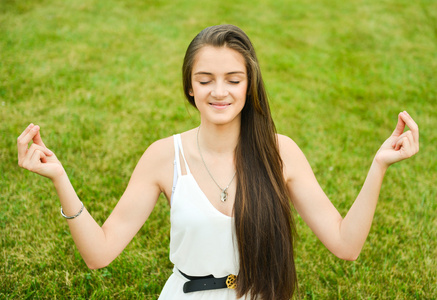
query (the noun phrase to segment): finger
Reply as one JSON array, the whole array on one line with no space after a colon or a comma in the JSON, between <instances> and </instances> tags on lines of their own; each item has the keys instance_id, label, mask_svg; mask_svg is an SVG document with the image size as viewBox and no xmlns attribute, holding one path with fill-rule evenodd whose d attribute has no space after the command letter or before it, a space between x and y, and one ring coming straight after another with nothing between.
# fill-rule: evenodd
<instances>
[{"instance_id":1,"label":"finger","mask_svg":"<svg viewBox=\"0 0 437 300\"><path fill-rule=\"evenodd\" d=\"M33 151L37 150L42 151L45 155L49 156L53 155L53 152L49 149L45 147L38 145L34 143L30 146L29 150L33 152Z\"/></svg>"},{"instance_id":2,"label":"finger","mask_svg":"<svg viewBox=\"0 0 437 300\"><path fill-rule=\"evenodd\" d=\"M23 157L25 156L29 141L28 142L25 138L29 133L34 126L35 125L31 123L21 134L17 139L18 157Z\"/></svg>"},{"instance_id":3,"label":"finger","mask_svg":"<svg viewBox=\"0 0 437 300\"><path fill-rule=\"evenodd\" d=\"M406 131L408 132L404 132L399 138L400 144L401 142L399 149L402 147L405 147L407 144L408 141L408 145L412 145L413 143L413 139L411 131ZM398 143L397 147L399 145Z\"/></svg>"},{"instance_id":4,"label":"finger","mask_svg":"<svg viewBox=\"0 0 437 300\"><path fill-rule=\"evenodd\" d=\"M397 142L395 150L400 154L403 159L406 158L413 156L417 151L413 148L413 144L412 144L410 139L406 136L405 136Z\"/></svg>"},{"instance_id":5,"label":"finger","mask_svg":"<svg viewBox=\"0 0 437 300\"><path fill-rule=\"evenodd\" d=\"M25 146L24 155L23 154L19 154L18 159L18 164L20 167L27 168L25 166L30 159L33 155L35 151L41 151L46 156L51 156L55 154L49 149L45 147L33 143L28 149L26 144Z\"/></svg>"},{"instance_id":6,"label":"finger","mask_svg":"<svg viewBox=\"0 0 437 300\"><path fill-rule=\"evenodd\" d=\"M33 123L29 124L28 126L21 134L18 138L19 139L28 133L34 125Z\"/></svg>"},{"instance_id":7,"label":"finger","mask_svg":"<svg viewBox=\"0 0 437 300\"><path fill-rule=\"evenodd\" d=\"M395 152L396 151L400 150L403 146L406 140L407 140L409 139L405 136L402 137L398 139L394 148Z\"/></svg>"},{"instance_id":8,"label":"finger","mask_svg":"<svg viewBox=\"0 0 437 300\"><path fill-rule=\"evenodd\" d=\"M404 133L406 134L404 135L408 140L409 152L411 152L411 156L412 155L418 151L418 148L416 143L415 143L413 134L411 130L408 130L408 131Z\"/></svg>"},{"instance_id":9,"label":"finger","mask_svg":"<svg viewBox=\"0 0 437 300\"><path fill-rule=\"evenodd\" d=\"M398 118L398 122L394 131L392 134L392 136L398 137L399 136L402 134L405 128L405 122L401 116L404 113L399 113Z\"/></svg>"},{"instance_id":10,"label":"finger","mask_svg":"<svg viewBox=\"0 0 437 300\"><path fill-rule=\"evenodd\" d=\"M34 139L39 133L40 127L37 125L31 127L27 134L21 137L17 140L18 154L18 160L19 160L25 156L26 154L27 149L29 145L30 141L34 140ZM41 139L41 136L39 136L39 145L43 147L47 148L44 144ZM51 155L54 153L49 150L50 151L46 153L49 155Z\"/></svg>"},{"instance_id":11,"label":"finger","mask_svg":"<svg viewBox=\"0 0 437 300\"><path fill-rule=\"evenodd\" d=\"M413 135L414 142L417 143L419 142L419 129L417 124L409 114L405 111L404 112L400 114L400 116L405 123L410 129Z\"/></svg>"},{"instance_id":12,"label":"finger","mask_svg":"<svg viewBox=\"0 0 437 300\"><path fill-rule=\"evenodd\" d=\"M408 158L414 155L416 152L413 148L413 146L410 141L406 136L403 140L402 146L402 150L404 151L400 151L403 155L404 158Z\"/></svg>"},{"instance_id":13,"label":"finger","mask_svg":"<svg viewBox=\"0 0 437 300\"><path fill-rule=\"evenodd\" d=\"M37 166L38 166L42 163L43 163L47 162L46 155L41 151L37 149L38 150L35 150L30 158L29 163L30 161L29 168L30 166L29 170L35 170Z\"/></svg>"},{"instance_id":14,"label":"finger","mask_svg":"<svg viewBox=\"0 0 437 300\"><path fill-rule=\"evenodd\" d=\"M33 138L33 142L44 147L46 147L42 140L40 133L40 130L38 130L36 135Z\"/></svg>"},{"instance_id":15,"label":"finger","mask_svg":"<svg viewBox=\"0 0 437 300\"><path fill-rule=\"evenodd\" d=\"M411 130L409 130L404 132L398 137L397 137L396 141L404 137L406 137L412 140L413 140L413 136Z\"/></svg>"},{"instance_id":16,"label":"finger","mask_svg":"<svg viewBox=\"0 0 437 300\"><path fill-rule=\"evenodd\" d=\"M47 157L45 153L41 151L38 151L40 155L40 161L43 163L47 163Z\"/></svg>"},{"instance_id":17,"label":"finger","mask_svg":"<svg viewBox=\"0 0 437 300\"><path fill-rule=\"evenodd\" d=\"M18 164L19 166L30 170L30 167L33 155L38 146L37 145L33 146L33 143L28 149L26 148L25 155L24 155L20 157L19 155Z\"/></svg>"},{"instance_id":18,"label":"finger","mask_svg":"<svg viewBox=\"0 0 437 300\"><path fill-rule=\"evenodd\" d=\"M25 156L28 146L31 140L32 141L34 137L38 132L40 128L38 125L34 125L28 132L28 133L17 140L18 154L19 159Z\"/></svg>"}]
</instances>

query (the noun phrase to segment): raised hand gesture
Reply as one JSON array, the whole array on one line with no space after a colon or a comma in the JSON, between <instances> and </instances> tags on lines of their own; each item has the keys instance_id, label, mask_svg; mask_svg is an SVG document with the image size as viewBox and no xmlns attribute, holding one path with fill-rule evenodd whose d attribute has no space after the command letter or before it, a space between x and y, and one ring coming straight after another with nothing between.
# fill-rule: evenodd
<instances>
[{"instance_id":1,"label":"raised hand gesture","mask_svg":"<svg viewBox=\"0 0 437 300\"><path fill-rule=\"evenodd\" d=\"M418 126L407 112L405 111L398 114L398 122L396 128L392 134L383 144L378 151L375 157L375 161L387 167L394 163L408 158L416 154L419 150L419 130ZM408 126L409 130L404 132L405 126Z\"/></svg>"},{"instance_id":2,"label":"raised hand gesture","mask_svg":"<svg viewBox=\"0 0 437 300\"><path fill-rule=\"evenodd\" d=\"M54 178L63 174L64 170L62 165L53 152L46 147L41 138L40 131L39 133L40 128L38 125L30 124L17 139L18 157L18 165L21 167L43 176L47 177L53 180ZM30 141L34 142L29 147Z\"/></svg>"}]
</instances>

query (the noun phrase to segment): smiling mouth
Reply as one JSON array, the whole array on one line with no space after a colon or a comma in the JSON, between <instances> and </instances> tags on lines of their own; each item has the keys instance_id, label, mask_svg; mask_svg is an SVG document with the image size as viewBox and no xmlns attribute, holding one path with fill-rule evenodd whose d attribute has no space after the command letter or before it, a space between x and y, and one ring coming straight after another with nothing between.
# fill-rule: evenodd
<instances>
[{"instance_id":1,"label":"smiling mouth","mask_svg":"<svg viewBox=\"0 0 437 300\"><path fill-rule=\"evenodd\" d=\"M231 105L230 103L211 103L208 105L210 105L215 108L220 109L224 109Z\"/></svg>"}]
</instances>

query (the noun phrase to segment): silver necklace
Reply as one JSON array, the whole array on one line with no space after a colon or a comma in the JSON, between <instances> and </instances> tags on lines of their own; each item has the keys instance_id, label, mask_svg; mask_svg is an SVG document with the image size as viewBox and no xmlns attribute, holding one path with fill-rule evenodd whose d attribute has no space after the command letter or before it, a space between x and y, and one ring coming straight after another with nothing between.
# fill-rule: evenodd
<instances>
[{"instance_id":1,"label":"silver necklace","mask_svg":"<svg viewBox=\"0 0 437 300\"><path fill-rule=\"evenodd\" d=\"M223 203L224 202L228 199L228 193L227 191L229 187L236 175L236 170L232 178L229 183L224 189L220 187L220 186L216 181L209 170L204 160L202 153L200 149L198 135L199 137L200 125L198 128L196 139L197 137L197 145L200 156L205 167L208 173L216 185L217 185L221 192L220 195L220 199Z\"/></svg>"}]
</instances>

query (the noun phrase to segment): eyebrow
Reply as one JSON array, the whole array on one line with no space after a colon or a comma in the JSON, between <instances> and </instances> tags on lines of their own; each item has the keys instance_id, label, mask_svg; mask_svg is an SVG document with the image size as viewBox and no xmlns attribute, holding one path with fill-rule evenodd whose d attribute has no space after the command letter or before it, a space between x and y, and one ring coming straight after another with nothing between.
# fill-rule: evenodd
<instances>
[{"instance_id":1,"label":"eyebrow","mask_svg":"<svg viewBox=\"0 0 437 300\"><path fill-rule=\"evenodd\" d=\"M194 75L213 75L212 73L203 71L200 71L193 74ZM241 71L234 71L226 73L226 75L241 74L245 74L245 72Z\"/></svg>"}]
</instances>

